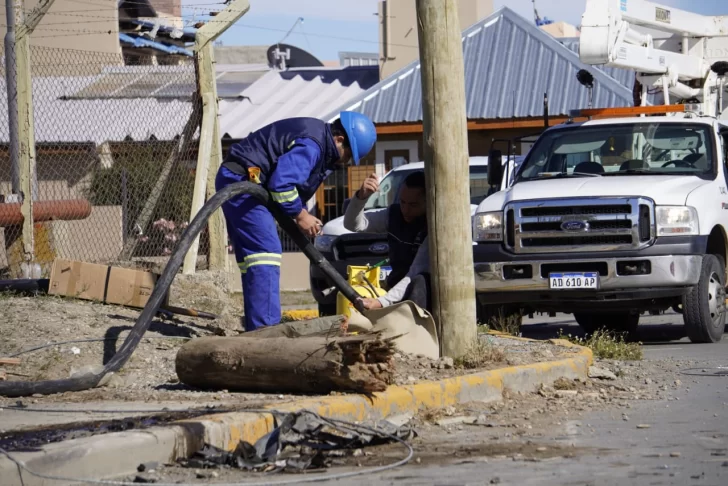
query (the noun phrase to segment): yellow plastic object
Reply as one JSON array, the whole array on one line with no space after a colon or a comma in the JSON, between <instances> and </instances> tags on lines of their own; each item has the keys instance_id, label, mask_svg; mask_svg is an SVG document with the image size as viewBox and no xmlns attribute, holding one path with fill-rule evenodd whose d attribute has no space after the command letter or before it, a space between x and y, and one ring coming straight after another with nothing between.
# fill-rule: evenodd
<instances>
[{"instance_id":1,"label":"yellow plastic object","mask_svg":"<svg viewBox=\"0 0 728 486\"><path fill-rule=\"evenodd\" d=\"M372 268L366 266L347 266L347 278L348 282L358 294L366 298L376 298L385 295L386 291L380 287L379 283L380 275L380 267ZM351 314L358 312L353 305L340 291L337 295L336 311L337 315L351 316ZM368 280L368 284L364 279Z\"/></svg>"}]
</instances>

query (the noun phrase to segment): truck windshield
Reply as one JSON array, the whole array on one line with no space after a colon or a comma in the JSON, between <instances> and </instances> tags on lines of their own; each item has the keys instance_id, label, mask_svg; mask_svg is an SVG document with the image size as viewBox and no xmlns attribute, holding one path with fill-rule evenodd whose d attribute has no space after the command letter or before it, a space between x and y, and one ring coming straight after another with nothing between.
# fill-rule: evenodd
<instances>
[{"instance_id":1,"label":"truck windshield","mask_svg":"<svg viewBox=\"0 0 728 486\"><path fill-rule=\"evenodd\" d=\"M713 169L713 141L709 124L693 124L655 122L653 123L617 124L590 126L579 126L551 131L542 135L530 152L516 178L516 182L557 177L592 177L642 174L655 175L687 174L694 175L710 173Z\"/></svg>"},{"instance_id":2,"label":"truck windshield","mask_svg":"<svg viewBox=\"0 0 728 486\"><path fill-rule=\"evenodd\" d=\"M421 169L412 169L410 170L400 170L392 171L380 181L380 187L379 191L371 196L365 204L364 209L370 209L385 208L398 201L399 187L407 176L416 171L421 171ZM487 195L489 188L487 180L487 166L470 165L470 184L469 184L471 204L479 204Z\"/></svg>"}]
</instances>

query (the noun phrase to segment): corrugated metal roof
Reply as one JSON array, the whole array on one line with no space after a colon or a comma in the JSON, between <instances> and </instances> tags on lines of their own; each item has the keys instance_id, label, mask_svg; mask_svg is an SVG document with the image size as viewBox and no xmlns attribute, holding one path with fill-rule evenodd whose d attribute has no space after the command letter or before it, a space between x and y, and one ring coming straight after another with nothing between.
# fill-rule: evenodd
<instances>
[{"instance_id":1,"label":"corrugated metal roof","mask_svg":"<svg viewBox=\"0 0 728 486\"><path fill-rule=\"evenodd\" d=\"M191 102L174 99L136 98L116 99L63 99L98 80L99 76L86 77L34 77L33 82L35 137L37 143L88 142L99 144L109 141L122 141L128 138L139 141L154 138L161 140L171 140L182 132L184 126L191 112ZM9 143L9 135L7 110L0 110L0 143ZM0 82L0 106L7 106L7 91L4 78Z\"/></svg>"},{"instance_id":2,"label":"corrugated metal roof","mask_svg":"<svg viewBox=\"0 0 728 486\"><path fill-rule=\"evenodd\" d=\"M302 68L283 71L270 71L241 93L241 100L220 100L220 128L223 136L237 139L247 136L250 132L283 118L298 116L320 117L364 92L368 88L379 81L378 66L360 66L362 67L328 68Z\"/></svg>"},{"instance_id":3,"label":"corrugated metal roof","mask_svg":"<svg viewBox=\"0 0 728 486\"><path fill-rule=\"evenodd\" d=\"M593 66L588 66L580 62L578 55L557 40L511 10L505 7L463 31L463 52L465 68L466 110L468 119L505 119L543 116L543 93L548 93L550 115L568 115L570 110L588 106L589 97L588 90L577 81L576 74L582 68L588 69L595 78L593 106L629 106L633 105L632 90ZM419 59L325 116L327 120L336 119L341 110L353 110L366 114L376 123L418 122L422 121L420 67Z\"/></svg>"},{"instance_id":4,"label":"corrugated metal roof","mask_svg":"<svg viewBox=\"0 0 728 486\"><path fill-rule=\"evenodd\" d=\"M101 144L108 141L141 140L172 140L180 134L191 113L190 95L194 87L194 77L190 68L174 66L119 66L107 68L96 76L33 77L33 88L36 143L88 143ZM304 68L268 72L261 77L261 66L218 66L218 89L226 88L225 74L255 75L246 89L229 93L231 99L220 99L221 134L234 138L242 138L252 131L279 119L295 116L320 117L374 85L378 80L378 66L335 68ZM9 143L7 110L0 110L0 143ZM7 106L7 91L4 77L0 81L0 106Z\"/></svg>"}]
</instances>

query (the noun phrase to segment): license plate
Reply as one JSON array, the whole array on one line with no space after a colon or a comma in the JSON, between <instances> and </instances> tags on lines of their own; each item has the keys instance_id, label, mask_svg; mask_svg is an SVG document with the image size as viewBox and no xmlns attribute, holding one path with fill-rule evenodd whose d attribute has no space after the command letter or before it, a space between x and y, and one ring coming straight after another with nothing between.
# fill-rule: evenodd
<instances>
[{"instance_id":1,"label":"license plate","mask_svg":"<svg viewBox=\"0 0 728 486\"><path fill-rule=\"evenodd\" d=\"M380 267L380 281L382 281L386 280L392 269L390 268L392 267Z\"/></svg>"},{"instance_id":2,"label":"license plate","mask_svg":"<svg viewBox=\"0 0 728 486\"><path fill-rule=\"evenodd\" d=\"M570 273L550 273L549 278L549 284L551 289L597 289L599 286L599 276L598 272L583 272L576 273L572 272Z\"/></svg>"}]
</instances>

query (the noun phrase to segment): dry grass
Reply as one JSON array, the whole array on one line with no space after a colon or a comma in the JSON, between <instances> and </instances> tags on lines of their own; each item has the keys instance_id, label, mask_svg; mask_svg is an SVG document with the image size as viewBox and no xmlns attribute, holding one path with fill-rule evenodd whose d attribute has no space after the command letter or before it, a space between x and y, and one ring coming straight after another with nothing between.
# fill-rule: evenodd
<instances>
[{"instance_id":1,"label":"dry grass","mask_svg":"<svg viewBox=\"0 0 728 486\"><path fill-rule=\"evenodd\" d=\"M478 339L475 343L471 345L463 356L455 360L455 366L467 369L474 369L481 368L493 363L499 363L505 361L505 354L503 351L492 344Z\"/></svg>"},{"instance_id":2,"label":"dry grass","mask_svg":"<svg viewBox=\"0 0 728 486\"><path fill-rule=\"evenodd\" d=\"M514 313L507 315L504 314L502 309L499 309L497 316L493 316L485 323L479 324L479 332L486 332L490 330L501 332L517 337L521 335L521 330L522 316Z\"/></svg>"},{"instance_id":3,"label":"dry grass","mask_svg":"<svg viewBox=\"0 0 728 486\"><path fill-rule=\"evenodd\" d=\"M585 338L572 337L570 334L565 336L561 330L559 332L559 338L567 340L575 344L587 347L591 349L595 357L602 359L622 360L629 361L641 360L643 357L643 349L641 343L626 342L623 335L605 330L599 330L590 335Z\"/></svg>"}]
</instances>

